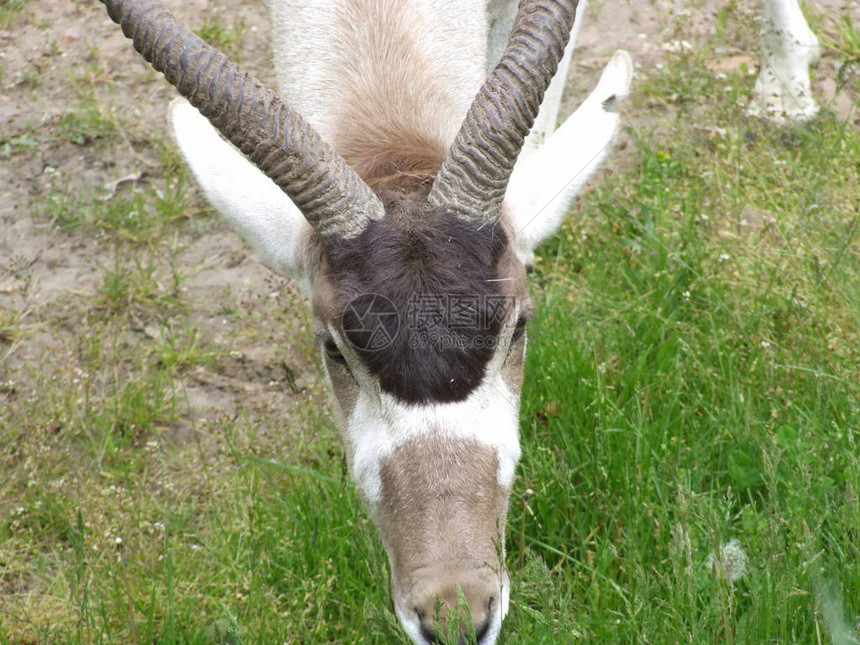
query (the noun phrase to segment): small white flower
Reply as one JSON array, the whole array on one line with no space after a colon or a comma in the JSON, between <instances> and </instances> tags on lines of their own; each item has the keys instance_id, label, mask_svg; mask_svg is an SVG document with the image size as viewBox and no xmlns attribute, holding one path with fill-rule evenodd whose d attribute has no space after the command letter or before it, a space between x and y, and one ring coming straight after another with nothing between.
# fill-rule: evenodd
<instances>
[{"instance_id":1,"label":"small white flower","mask_svg":"<svg viewBox=\"0 0 860 645\"><path fill-rule=\"evenodd\" d=\"M690 42L685 40L675 40L663 44L662 47L663 50L671 53L677 53L683 51L688 51L692 49L692 46Z\"/></svg>"},{"instance_id":2,"label":"small white flower","mask_svg":"<svg viewBox=\"0 0 860 645\"><path fill-rule=\"evenodd\" d=\"M690 299L691 293L689 290L687 290L683 292L682 293L682 297L686 300Z\"/></svg>"},{"instance_id":3,"label":"small white flower","mask_svg":"<svg viewBox=\"0 0 860 645\"><path fill-rule=\"evenodd\" d=\"M706 561L707 566L715 570L718 576L722 576L730 582L735 582L741 578L746 573L747 557L745 552L738 540L732 539L728 543L721 546L719 554L719 566L717 563L717 559L713 553L709 555Z\"/></svg>"},{"instance_id":4,"label":"small white flower","mask_svg":"<svg viewBox=\"0 0 860 645\"><path fill-rule=\"evenodd\" d=\"M722 262L728 261L729 260L731 256L730 255L726 253L722 253L719 257L719 260Z\"/></svg>"}]
</instances>

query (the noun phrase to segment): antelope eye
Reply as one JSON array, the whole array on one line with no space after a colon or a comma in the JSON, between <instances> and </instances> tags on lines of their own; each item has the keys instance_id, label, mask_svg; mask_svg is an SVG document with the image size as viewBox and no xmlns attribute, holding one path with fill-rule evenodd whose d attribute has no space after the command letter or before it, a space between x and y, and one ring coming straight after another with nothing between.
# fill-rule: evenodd
<instances>
[{"instance_id":1,"label":"antelope eye","mask_svg":"<svg viewBox=\"0 0 860 645\"><path fill-rule=\"evenodd\" d=\"M527 319L525 316L520 316L517 321L512 337L512 342L519 340L524 334L526 329Z\"/></svg>"},{"instance_id":2,"label":"antelope eye","mask_svg":"<svg viewBox=\"0 0 860 645\"><path fill-rule=\"evenodd\" d=\"M328 338L323 343L324 350L328 358L334 362L342 365L346 365L346 359L340 351L332 338Z\"/></svg>"}]
</instances>

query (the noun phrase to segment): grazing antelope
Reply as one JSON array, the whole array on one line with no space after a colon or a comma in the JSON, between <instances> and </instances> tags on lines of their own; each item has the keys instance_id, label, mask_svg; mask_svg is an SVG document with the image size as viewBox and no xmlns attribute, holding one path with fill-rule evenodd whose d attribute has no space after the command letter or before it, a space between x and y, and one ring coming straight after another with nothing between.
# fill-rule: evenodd
<instances>
[{"instance_id":1,"label":"grazing antelope","mask_svg":"<svg viewBox=\"0 0 860 645\"><path fill-rule=\"evenodd\" d=\"M518 411L530 303L524 274L537 244L555 231L577 191L602 161L618 126L617 102L629 91L633 65L624 51L613 55L596 88L576 113L554 132L578 12L586 3L573 0L522 0L518 9L504 0L268 0L280 96L264 87L182 26L156 0L101 0L140 53L187 99L172 103L169 117L174 137L208 199L277 273L299 280L310 296L325 370L332 389L351 473L379 531L390 561L396 614L413 643L432 643L464 617L456 613L458 592L469 607L463 638L472 633L480 645L495 643L508 605L508 579L504 569L504 526L514 471L519 458Z\"/></svg>"},{"instance_id":2,"label":"grazing antelope","mask_svg":"<svg viewBox=\"0 0 860 645\"><path fill-rule=\"evenodd\" d=\"M633 65L622 51L611 60L598 86L576 114L550 138L530 144L531 155L513 169L559 63L567 64L566 45L575 20L577 0L524 0L516 13L508 2L428 0L270 0L279 98L181 25L155 0L102 0L140 53L189 100L174 103L169 113L173 134L207 197L276 272L301 280L310 295L325 369L333 391L351 473L379 531L390 560L396 613L414 643L435 643L450 626L484 644L495 642L509 601L503 554L505 518L518 455L518 406L530 304L524 270L535 245L555 230L577 189L602 159L617 128L616 100L628 91ZM553 86L542 124L555 123L564 77ZM458 592L466 599L468 618L456 614ZM546 139L552 128L545 125L534 137Z\"/></svg>"}]
</instances>

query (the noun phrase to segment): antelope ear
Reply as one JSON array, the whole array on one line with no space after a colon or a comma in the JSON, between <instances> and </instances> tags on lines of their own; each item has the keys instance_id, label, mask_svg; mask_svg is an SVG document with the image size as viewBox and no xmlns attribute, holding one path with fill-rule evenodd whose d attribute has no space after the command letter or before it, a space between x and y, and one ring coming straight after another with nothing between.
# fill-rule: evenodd
<instances>
[{"instance_id":1,"label":"antelope ear","mask_svg":"<svg viewBox=\"0 0 860 645\"><path fill-rule=\"evenodd\" d=\"M172 135L182 154L209 202L260 255L264 263L275 272L300 282L305 282L304 251L309 248L313 232L303 215L285 193L233 146L223 139L207 119L185 99L178 98L169 105L169 119Z\"/></svg>"},{"instance_id":2,"label":"antelope ear","mask_svg":"<svg viewBox=\"0 0 860 645\"><path fill-rule=\"evenodd\" d=\"M612 57L603 72L596 87L584 102L539 149L516 166L512 175L506 196L516 234L516 251L525 265L532 264L534 247L557 230L576 195L607 155L616 136L619 123L618 105L629 93L634 65L627 51L619 50Z\"/></svg>"}]
</instances>

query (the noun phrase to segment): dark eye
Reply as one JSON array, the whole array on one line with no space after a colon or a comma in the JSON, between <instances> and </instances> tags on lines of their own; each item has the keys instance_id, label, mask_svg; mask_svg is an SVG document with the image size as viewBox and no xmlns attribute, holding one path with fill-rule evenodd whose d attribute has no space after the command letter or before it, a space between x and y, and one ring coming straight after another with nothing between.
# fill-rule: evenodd
<instances>
[{"instance_id":1,"label":"dark eye","mask_svg":"<svg viewBox=\"0 0 860 645\"><path fill-rule=\"evenodd\" d=\"M515 342L521 338L524 334L526 329L527 319L525 316L520 316L517 321L512 337L512 342Z\"/></svg>"},{"instance_id":2,"label":"dark eye","mask_svg":"<svg viewBox=\"0 0 860 645\"><path fill-rule=\"evenodd\" d=\"M328 358L334 362L342 365L346 365L346 359L340 351L332 338L328 338L323 343L324 350Z\"/></svg>"}]
</instances>

